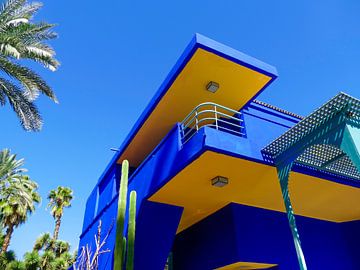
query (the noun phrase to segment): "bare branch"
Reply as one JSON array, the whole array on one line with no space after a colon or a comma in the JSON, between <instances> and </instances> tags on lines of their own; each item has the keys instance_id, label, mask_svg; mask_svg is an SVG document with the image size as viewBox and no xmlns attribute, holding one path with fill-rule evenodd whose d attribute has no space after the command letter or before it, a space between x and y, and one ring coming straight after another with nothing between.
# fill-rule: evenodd
<instances>
[{"instance_id":1,"label":"bare branch","mask_svg":"<svg viewBox=\"0 0 360 270\"><path fill-rule=\"evenodd\" d=\"M97 270L98 268L98 264L100 255L111 252L111 250L109 249L102 249L106 242L112 230L114 222L111 224L104 238L101 241L102 221L100 220L98 225L97 232L94 236L95 244L95 250L93 253L91 247L87 244L81 248L81 252L76 263L74 263L73 268L75 270Z\"/></svg>"}]
</instances>

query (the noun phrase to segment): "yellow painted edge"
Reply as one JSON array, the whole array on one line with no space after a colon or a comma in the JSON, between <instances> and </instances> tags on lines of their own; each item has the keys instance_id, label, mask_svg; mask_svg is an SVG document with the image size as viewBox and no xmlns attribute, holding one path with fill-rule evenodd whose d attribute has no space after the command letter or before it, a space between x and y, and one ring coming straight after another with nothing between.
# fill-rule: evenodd
<instances>
[{"instance_id":1,"label":"yellow painted edge","mask_svg":"<svg viewBox=\"0 0 360 270\"><path fill-rule=\"evenodd\" d=\"M247 270L256 269L268 269L272 267L277 266L276 264L255 263L253 262L238 262L236 263L235 263L218 268L214 269L215 270L226 270L249 269Z\"/></svg>"}]
</instances>

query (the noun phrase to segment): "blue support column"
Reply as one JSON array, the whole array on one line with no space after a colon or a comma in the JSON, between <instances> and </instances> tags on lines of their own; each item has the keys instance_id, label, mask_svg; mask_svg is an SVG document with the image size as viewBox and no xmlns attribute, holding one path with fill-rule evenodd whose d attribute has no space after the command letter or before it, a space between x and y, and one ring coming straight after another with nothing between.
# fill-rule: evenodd
<instances>
[{"instance_id":1,"label":"blue support column","mask_svg":"<svg viewBox=\"0 0 360 270\"><path fill-rule=\"evenodd\" d=\"M135 245L135 270L155 270L164 269L168 257L171 251L180 219L182 214L183 208L175 206L159 203L147 201L144 201L140 209L137 219L137 223Z\"/></svg>"}]
</instances>

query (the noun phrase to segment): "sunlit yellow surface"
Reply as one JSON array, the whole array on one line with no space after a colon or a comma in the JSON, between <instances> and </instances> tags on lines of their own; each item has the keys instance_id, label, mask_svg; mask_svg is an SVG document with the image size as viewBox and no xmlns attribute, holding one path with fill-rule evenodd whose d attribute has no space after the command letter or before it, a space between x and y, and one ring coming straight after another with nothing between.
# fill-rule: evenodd
<instances>
[{"instance_id":1,"label":"sunlit yellow surface","mask_svg":"<svg viewBox=\"0 0 360 270\"><path fill-rule=\"evenodd\" d=\"M239 262L233 264L218 268L214 269L217 270L243 270L262 269L268 269L277 265L273 264L267 264L259 263L243 262Z\"/></svg>"},{"instance_id":2,"label":"sunlit yellow surface","mask_svg":"<svg viewBox=\"0 0 360 270\"><path fill-rule=\"evenodd\" d=\"M271 78L258 72L225 59L219 56L201 49L197 49L195 53L151 114L136 135L118 161L120 163L123 159L127 158L132 166L137 166L154 148L176 123L182 121L192 110L196 106L201 103L209 101L223 105L233 109L239 109L255 95L269 82ZM209 81L215 81L220 84L220 88L216 93L212 93L206 90L206 86Z\"/></svg>"},{"instance_id":3,"label":"sunlit yellow surface","mask_svg":"<svg viewBox=\"0 0 360 270\"><path fill-rule=\"evenodd\" d=\"M231 202L278 211L285 212L275 167L265 165L208 151L184 169L149 199L149 200L185 207L178 230L181 231ZM290 194L295 214L331 221L340 222L360 219L360 189L293 172L290 178ZM218 175L229 177L229 184L221 188L212 186L211 179Z\"/></svg>"}]
</instances>

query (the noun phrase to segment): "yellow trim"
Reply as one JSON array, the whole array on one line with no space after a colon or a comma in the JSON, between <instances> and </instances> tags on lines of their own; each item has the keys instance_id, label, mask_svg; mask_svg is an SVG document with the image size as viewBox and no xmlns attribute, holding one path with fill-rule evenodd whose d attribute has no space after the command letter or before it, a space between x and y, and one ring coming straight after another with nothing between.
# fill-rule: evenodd
<instances>
[{"instance_id":1,"label":"yellow trim","mask_svg":"<svg viewBox=\"0 0 360 270\"><path fill-rule=\"evenodd\" d=\"M207 151L179 173L149 199L149 200L185 207L178 230L183 230L231 202L278 211L285 212L284 206L275 168L273 167L229 156ZM289 190L295 214L329 221L342 222L360 219L360 189L293 172L290 178ZM210 180L217 175L229 177L229 184L221 188L212 186Z\"/></svg>"},{"instance_id":2,"label":"yellow trim","mask_svg":"<svg viewBox=\"0 0 360 270\"><path fill-rule=\"evenodd\" d=\"M277 266L276 264L265 264L261 263L243 262L238 262L222 267L214 269L217 270L244 270L263 269L268 269L272 267Z\"/></svg>"},{"instance_id":3,"label":"yellow trim","mask_svg":"<svg viewBox=\"0 0 360 270\"><path fill-rule=\"evenodd\" d=\"M270 81L270 77L209 52L202 49L198 49L195 53L145 122L118 161L119 163L126 158L133 166L137 166L142 161L170 130L176 123L182 121L191 111L194 107L201 103L209 101L223 105L233 109L239 109L244 105ZM206 86L209 81L215 81L220 84L220 88L216 93L212 93L206 90Z\"/></svg>"}]
</instances>

